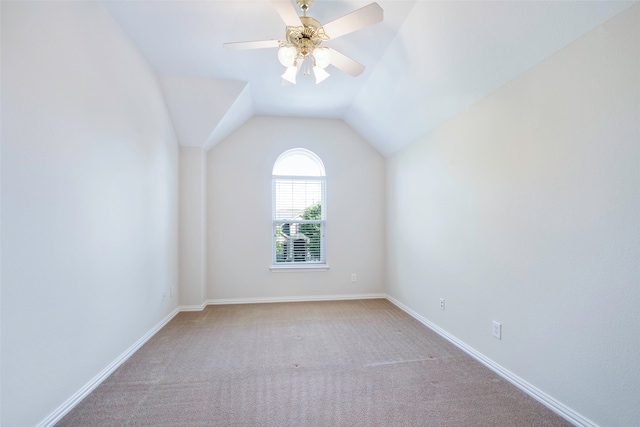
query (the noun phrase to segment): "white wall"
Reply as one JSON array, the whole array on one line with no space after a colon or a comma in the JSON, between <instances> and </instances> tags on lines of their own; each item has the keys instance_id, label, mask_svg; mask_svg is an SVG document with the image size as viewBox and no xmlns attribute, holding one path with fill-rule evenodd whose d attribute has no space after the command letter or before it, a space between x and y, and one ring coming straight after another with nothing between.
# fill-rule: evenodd
<instances>
[{"instance_id":1,"label":"white wall","mask_svg":"<svg viewBox=\"0 0 640 427\"><path fill-rule=\"evenodd\" d=\"M206 167L207 153L200 148L180 146L180 257L179 268L180 272L179 289L179 303L182 309L199 309L206 300L206 253L205 228L206 220L205 216L206 198Z\"/></svg>"},{"instance_id":2,"label":"white wall","mask_svg":"<svg viewBox=\"0 0 640 427\"><path fill-rule=\"evenodd\" d=\"M99 2L2 2L2 336L2 426L32 426L41 422L177 307L177 299L161 296L177 283L177 220L178 152L175 137L155 75Z\"/></svg>"},{"instance_id":3,"label":"white wall","mask_svg":"<svg viewBox=\"0 0 640 427\"><path fill-rule=\"evenodd\" d=\"M346 124L341 120L291 118L256 116L209 151L208 172L208 299L264 298L378 293L384 291L385 272L384 263L384 159ZM271 175L274 162L281 153L295 147L307 148L317 154L324 162L327 178L327 259L330 269L324 272L275 273L270 271L272 257L271 240ZM351 273L357 273L357 283L350 282Z\"/></svg>"},{"instance_id":4,"label":"white wall","mask_svg":"<svg viewBox=\"0 0 640 427\"><path fill-rule=\"evenodd\" d=\"M637 4L556 54L387 160L388 268L389 294L465 343L593 422L603 426L640 426L640 308L640 266L639 259L640 219L640 10ZM491 320L503 323L503 340L491 336ZM439 310L439 298L446 298L446 311Z\"/></svg>"}]
</instances>

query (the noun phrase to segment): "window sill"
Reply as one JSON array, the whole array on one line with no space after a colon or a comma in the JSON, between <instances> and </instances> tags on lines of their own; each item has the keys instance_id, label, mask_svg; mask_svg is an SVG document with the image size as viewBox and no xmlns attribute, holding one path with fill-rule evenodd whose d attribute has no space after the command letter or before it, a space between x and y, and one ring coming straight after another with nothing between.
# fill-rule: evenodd
<instances>
[{"instance_id":1,"label":"window sill","mask_svg":"<svg viewBox=\"0 0 640 427\"><path fill-rule=\"evenodd\" d=\"M270 268L271 272L283 273L292 272L317 272L326 271L330 268L328 264L301 264L296 265L272 265Z\"/></svg>"}]
</instances>

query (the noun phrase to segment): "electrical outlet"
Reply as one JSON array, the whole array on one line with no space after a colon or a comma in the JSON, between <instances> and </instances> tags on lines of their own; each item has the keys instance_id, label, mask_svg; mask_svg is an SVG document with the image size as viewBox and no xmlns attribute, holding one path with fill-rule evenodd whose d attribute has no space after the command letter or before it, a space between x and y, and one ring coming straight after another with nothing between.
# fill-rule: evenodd
<instances>
[{"instance_id":1,"label":"electrical outlet","mask_svg":"<svg viewBox=\"0 0 640 427\"><path fill-rule=\"evenodd\" d=\"M445 310L445 300L444 298L440 298L440 308L441 310Z\"/></svg>"},{"instance_id":2,"label":"electrical outlet","mask_svg":"<svg viewBox=\"0 0 640 427\"><path fill-rule=\"evenodd\" d=\"M171 286L170 289L170 294L169 294L172 298L174 294L174 286Z\"/></svg>"},{"instance_id":3,"label":"electrical outlet","mask_svg":"<svg viewBox=\"0 0 640 427\"><path fill-rule=\"evenodd\" d=\"M352 273L351 276L351 282L355 282L357 281L357 277L356 273Z\"/></svg>"},{"instance_id":4,"label":"electrical outlet","mask_svg":"<svg viewBox=\"0 0 640 427\"><path fill-rule=\"evenodd\" d=\"M493 321L492 326L492 333L494 337L500 340L501 340L502 325L499 322Z\"/></svg>"}]
</instances>

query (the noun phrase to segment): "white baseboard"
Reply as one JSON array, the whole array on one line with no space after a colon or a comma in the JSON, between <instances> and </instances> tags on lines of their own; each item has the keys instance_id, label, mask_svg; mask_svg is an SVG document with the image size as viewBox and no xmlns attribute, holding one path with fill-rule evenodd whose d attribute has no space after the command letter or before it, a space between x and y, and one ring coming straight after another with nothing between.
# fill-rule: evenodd
<instances>
[{"instance_id":1,"label":"white baseboard","mask_svg":"<svg viewBox=\"0 0 640 427\"><path fill-rule=\"evenodd\" d=\"M161 329L180 311L176 308L168 315L137 341L84 386L44 420L38 424L38 427L52 427L64 417L69 412L117 369L121 365Z\"/></svg>"},{"instance_id":2,"label":"white baseboard","mask_svg":"<svg viewBox=\"0 0 640 427\"><path fill-rule=\"evenodd\" d=\"M598 427L598 425L574 411L570 408L503 367L441 328L399 301L392 297L387 295L386 298L392 303L402 310L470 355L484 365L553 411L570 422L577 426L584 427Z\"/></svg>"},{"instance_id":3,"label":"white baseboard","mask_svg":"<svg viewBox=\"0 0 640 427\"><path fill-rule=\"evenodd\" d=\"M294 302L323 301L349 300L362 299L386 299L388 295L381 293L371 293L369 294L358 294L336 295L304 296L274 297L250 298L217 299L211 299L206 301L206 305L244 304L265 303Z\"/></svg>"},{"instance_id":4,"label":"white baseboard","mask_svg":"<svg viewBox=\"0 0 640 427\"><path fill-rule=\"evenodd\" d=\"M206 302L199 305L185 305L179 306L177 310L180 312L186 312L201 311L206 307L207 303Z\"/></svg>"}]
</instances>

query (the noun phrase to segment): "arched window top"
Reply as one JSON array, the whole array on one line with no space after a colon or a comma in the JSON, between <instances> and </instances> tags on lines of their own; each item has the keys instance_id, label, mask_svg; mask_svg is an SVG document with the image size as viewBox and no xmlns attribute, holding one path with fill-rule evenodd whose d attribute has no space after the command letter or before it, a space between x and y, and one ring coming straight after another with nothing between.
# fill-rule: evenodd
<instances>
[{"instance_id":1,"label":"arched window top","mask_svg":"<svg viewBox=\"0 0 640 427\"><path fill-rule=\"evenodd\" d=\"M272 174L279 176L325 176L325 171L323 163L317 155L309 150L300 148L295 148L284 152L279 156L274 165Z\"/></svg>"}]
</instances>

